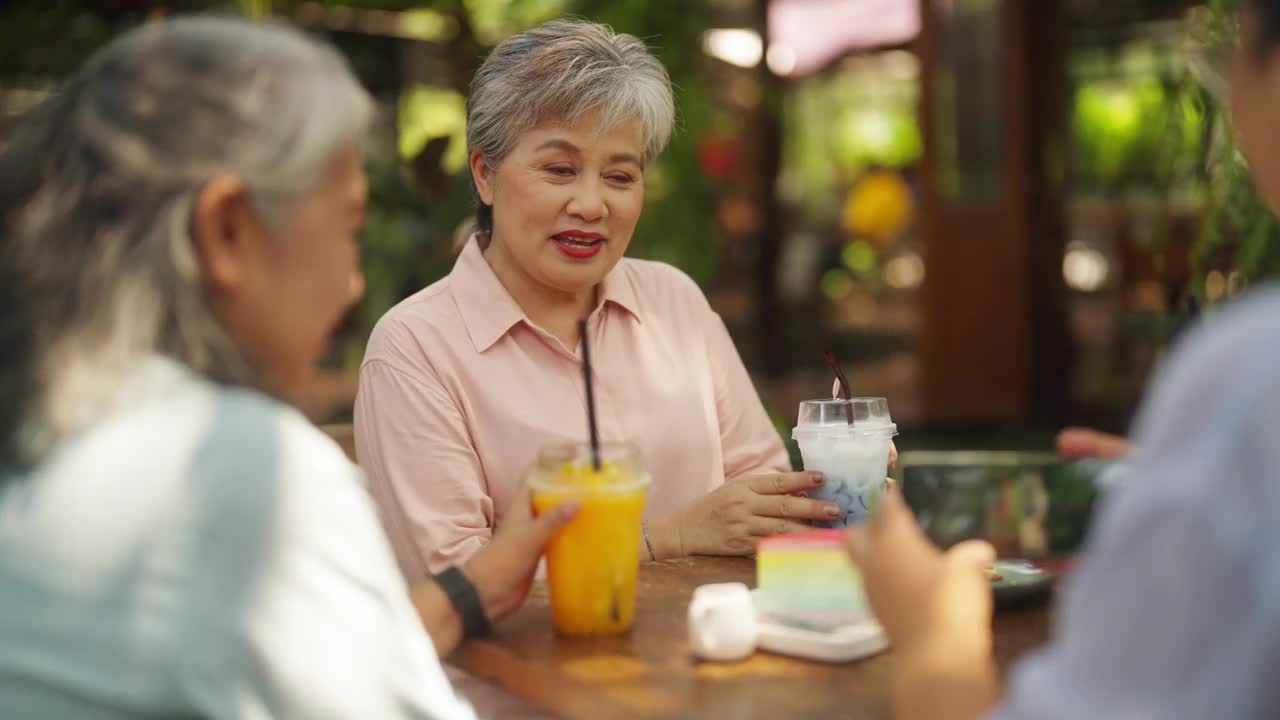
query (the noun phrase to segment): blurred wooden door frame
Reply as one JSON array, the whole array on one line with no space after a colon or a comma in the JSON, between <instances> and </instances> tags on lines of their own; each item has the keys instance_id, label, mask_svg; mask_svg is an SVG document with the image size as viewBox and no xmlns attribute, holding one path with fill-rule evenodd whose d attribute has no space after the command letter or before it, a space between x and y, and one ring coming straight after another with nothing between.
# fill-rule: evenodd
<instances>
[{"instance_id":1,"label":"blurred wooden door frame","mask_svg":"<svg viewBox=\"0 0 1280 720\"><path fill-rule=\"evenodd\" d=\"M930 424L1017 424L1031 420L1031 410L1059 405L1066 387L1064 291L1061 287L1061 184L1050 156L1059 147L1062 86L1054 79L1063 74L1061 0L921 0L922 30L918 45L922 63L921 125L925 139L921 193L923 232L927 271L921 294L924 322L919 346L925 421Z\"/></svg>"}]
</instances>

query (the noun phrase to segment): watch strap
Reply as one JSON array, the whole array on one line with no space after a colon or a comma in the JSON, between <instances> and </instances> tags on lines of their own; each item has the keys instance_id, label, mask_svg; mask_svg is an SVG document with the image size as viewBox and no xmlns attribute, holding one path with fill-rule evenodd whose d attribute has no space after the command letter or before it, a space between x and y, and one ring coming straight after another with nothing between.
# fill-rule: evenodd
<instances>
[{"instance_id":1,"label":"watch strap","mask_svg":"<svg viewBox=\"0 0 1280 720\"><path fill-rule=\"evenodd\" d=\"M487 635L492 629L476 588L458 567L451 567L434 576L434 579L447 596L462 620L464 638L473 638Z\"/></svg>"}]
</instances>

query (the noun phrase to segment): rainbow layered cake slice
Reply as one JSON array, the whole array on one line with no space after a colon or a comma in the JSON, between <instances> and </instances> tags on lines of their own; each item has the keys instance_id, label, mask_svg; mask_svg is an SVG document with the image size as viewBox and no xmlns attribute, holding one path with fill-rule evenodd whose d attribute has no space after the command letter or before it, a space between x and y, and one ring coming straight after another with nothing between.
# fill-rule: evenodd
<instances>
[{"instance_id":1,"label":"rainbow layered cake slice","mask_svg":"<svg viewBox=\"0 0 1280 720\"><path fill-rule=\"evenodd\" d=\"M764 615L803 621L822 627L830 627L862 621L870 616L859 573L845 550L846 531L840 530L817 530L812 532L772 536L759 542L757 557L757 590L755 594L757 609Z\"/></svg>"}]
</instances>

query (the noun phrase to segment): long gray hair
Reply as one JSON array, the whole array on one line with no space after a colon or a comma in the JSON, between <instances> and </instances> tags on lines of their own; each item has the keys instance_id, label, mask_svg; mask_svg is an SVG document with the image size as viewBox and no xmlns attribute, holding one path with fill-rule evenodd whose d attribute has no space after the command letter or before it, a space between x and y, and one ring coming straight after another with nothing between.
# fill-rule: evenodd
<instances>
[{"instance_id":1,"label":"long gray hair","mask_svg":"<svg viewBox=\"0 0 1280 720\"><path fill-rule=\"evenodd\" d=\"M202 187L213 178L231 174L246 182L256 211L269 224L281 223L299 197L311 190L340 150L363 139L373 105L339 54L293 30L228 18L192 17L148 25L126 34L93 56L60 92L18 127L0 153L0 453L0 465L23 466L39 461L58 439L92 421L110 401L123 374L140 357L154 352L166 355L219 382L253 383L254 371L211 311L190 230L193 204Z\"/></svg>"}]
</instances>

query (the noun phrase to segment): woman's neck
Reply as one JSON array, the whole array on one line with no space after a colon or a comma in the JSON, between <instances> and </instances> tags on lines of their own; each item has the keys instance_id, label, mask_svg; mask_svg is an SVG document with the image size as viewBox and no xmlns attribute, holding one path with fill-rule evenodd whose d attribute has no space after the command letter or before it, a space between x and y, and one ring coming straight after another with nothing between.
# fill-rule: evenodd
<instances>
[{"instance_id":1,"label":"woman's neck","mask_svg":"<svg viewBox=\"0 0 1280 720\"><path fill-rule=\"evenodd\" d=\"M501 283L531 321L560 340L567 349L576 349L578 341L578 321L587 317L596 304L596 286L576 293L557 290L537 281L517 263L502 243L490 240L486 247L482 241L483 256Z\"/></svg>"}]
</instances>

